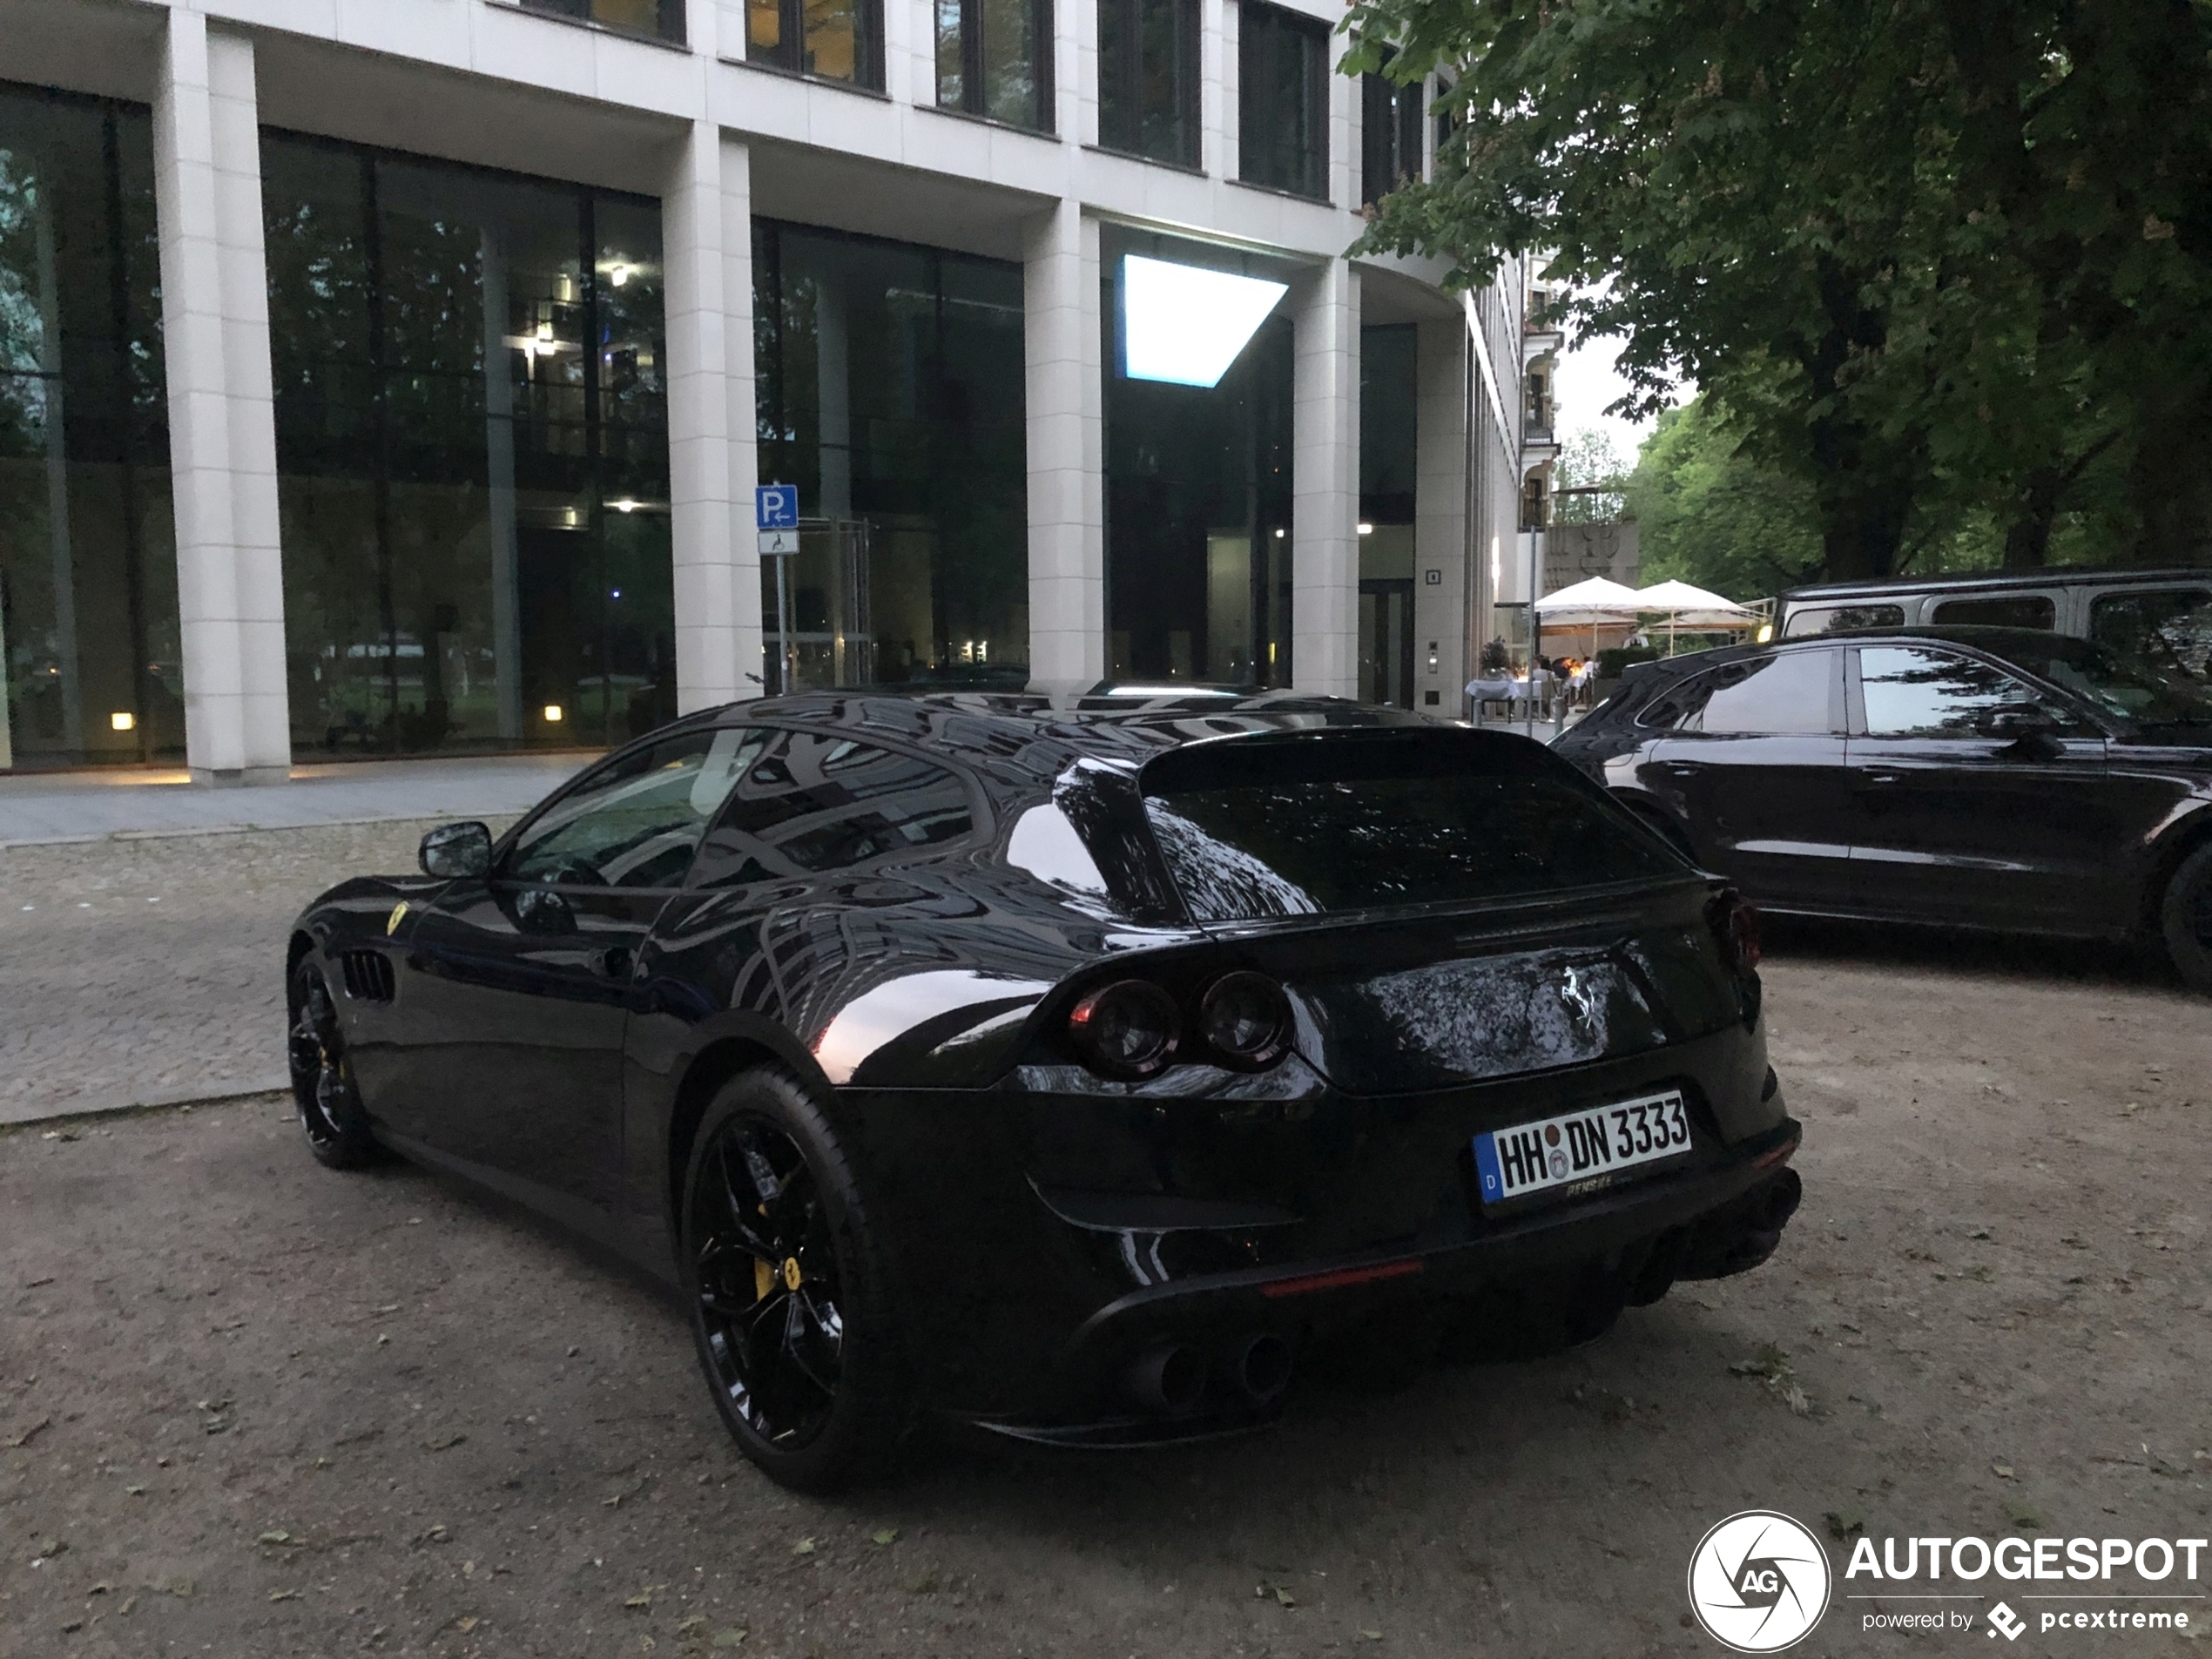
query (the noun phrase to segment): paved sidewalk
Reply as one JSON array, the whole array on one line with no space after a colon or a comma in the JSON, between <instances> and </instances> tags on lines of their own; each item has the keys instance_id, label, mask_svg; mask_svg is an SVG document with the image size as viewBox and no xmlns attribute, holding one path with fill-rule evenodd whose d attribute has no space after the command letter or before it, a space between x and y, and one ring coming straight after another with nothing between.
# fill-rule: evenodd
<instances>
[{"instance_id":1,"label":"paved sidewalk","mask_svg":"<svg viewBox=\"0 0 2212 1659\"><path fill-rule=\"evenodd\" d=\"M475 817L516 817L595 757L586 752L487 757L295 765L288 785L219 789L192 785L184 770L123 769L0 776L0 849L107 839Z\"/></svg>"},{"instance_id":2,"label":"paved sidewalk","mask_svg":"<svg viewBox=\"0 0 2212 1659\"><path fill-rule=\"evenodd\" d=\"M210 833L140 833L0 850L0 1124L245 1094L285 1085L283 960L291 921L314 894L351 874L412 871L420 834L451 811L427 819ZM480 794L454 798L455 806L503 827L514 814L491 812Z\"/></svg>"}]
</instances>

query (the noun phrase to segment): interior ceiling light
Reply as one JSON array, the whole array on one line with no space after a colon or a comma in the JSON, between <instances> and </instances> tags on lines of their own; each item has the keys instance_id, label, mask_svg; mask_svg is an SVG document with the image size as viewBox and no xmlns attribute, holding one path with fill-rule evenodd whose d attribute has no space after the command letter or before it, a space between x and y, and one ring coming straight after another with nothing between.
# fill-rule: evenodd
<instances>
[{"instance_id":1,"label":"interior ceiling light","mask_svg":"<svg viewBox=\"0 0 2212 1659\"><path fill-rule=\"evenodd\" d=\"M1287 291L1286 284L1128 254L1123 260L1121 287L1125 374L1129 377L1204 388L1214 388Z\"/></svg>"}]
</instances>

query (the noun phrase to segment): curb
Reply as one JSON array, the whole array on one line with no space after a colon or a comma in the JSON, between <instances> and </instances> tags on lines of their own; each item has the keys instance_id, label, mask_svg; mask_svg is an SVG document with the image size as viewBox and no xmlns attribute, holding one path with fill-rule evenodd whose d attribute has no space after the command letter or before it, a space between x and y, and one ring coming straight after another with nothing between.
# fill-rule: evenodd
<instances>
[{"instance_id":1,"label":"curb","mask_svg":"<svg viewBox=\"0 0 2212 1659\"><path fill-rule=\"evenodd\" d=\"M435 823L455 821L449 812L314 820L310 822L268 825L233 824L167 829L123 829L93 833L0 840L0 851L43 846L87 845L255 833L271 833L420 822ZM477 812L475 815L489 821L522 815L529 807Z\"/></svg>"},{"instance_id":2,"label":"curb","mask_svg":"<svg viewBox=\"0 0 2212 1659\"><path fill-rule=\"evenodd\" d=\"M43 1109L34 1105L19 1116L14 1109L0 1108L0 1138L17 1130L91 1120L151 1114L192 1107L220 1105L264 1100L273 1096L288 1094L291 1087L288 1077L272 1082L255 1081L215 1092L187 1088L106 1104L74 1105L64 1109Z\"/></svg>"}]
</instances>

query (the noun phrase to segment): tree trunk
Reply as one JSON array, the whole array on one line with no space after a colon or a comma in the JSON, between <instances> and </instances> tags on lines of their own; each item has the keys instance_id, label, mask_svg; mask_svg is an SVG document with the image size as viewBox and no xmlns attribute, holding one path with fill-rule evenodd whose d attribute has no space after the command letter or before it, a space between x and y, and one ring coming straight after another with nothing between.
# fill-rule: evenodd
<instances>
[{"instance_id":1,"label":"tree trunk","mask_svg":"<svg viewBox=\"0 0 2212 1659\"><path fill-rule=\"evenodd\" d=\"M2033 470L2019 498L2017 516L2007 528L2003 556L2003 568L2009 570L2040 569L2045 565L2055 516L2069 477L2055 468L2045 467Z\"/></svg>"},{"instance_id":2,"label":"tree trunk","mask_svg":"<svg viewBox=\"0 0 2212 1659\"><path fill-rule=\"evenodd\" d=\"M1878 487L1835 497L1824 513L1824 577L1830 581L1882 579L1895 573L1910 502L1909 493L1893 487Z\"/></svg>"}]
</instances>

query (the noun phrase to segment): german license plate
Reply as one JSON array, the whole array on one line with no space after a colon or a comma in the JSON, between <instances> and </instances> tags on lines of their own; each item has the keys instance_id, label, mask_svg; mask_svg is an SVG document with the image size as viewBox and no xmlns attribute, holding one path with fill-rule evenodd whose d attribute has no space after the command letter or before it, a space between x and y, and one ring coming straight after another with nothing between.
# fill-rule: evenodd
<instances>
[{"instance_id":1,"label":"german license plate","mask_svg":"<svg viewBox=\"0 0 2212 1659\"><path fill-rule=\"evenodd\" d=\"M1595 1107L1512 1128L1477 1134L1473 1142L1482 1202L1488 1204L1586 1183L1605 1186L1616 1173L1665 1161L1689 1150L1692 1137L1682 1094L1676 1089Z\"/></svg>"}]
</instances>

